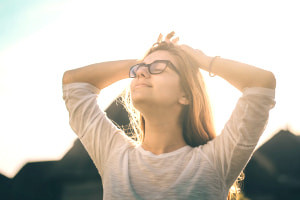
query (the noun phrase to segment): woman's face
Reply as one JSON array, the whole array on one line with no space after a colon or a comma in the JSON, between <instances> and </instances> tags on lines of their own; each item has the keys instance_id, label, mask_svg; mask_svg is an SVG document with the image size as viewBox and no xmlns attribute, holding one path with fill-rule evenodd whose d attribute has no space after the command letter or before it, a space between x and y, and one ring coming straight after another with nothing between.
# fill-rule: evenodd
<instances>
[{"instance_id":1,"label":"woman's face","mask_svg":"<svg viewBox=\"0 0 300 200\"><path fill-rule=\"evenodd\" d=\"M160 108L165 107L170 109L174 106L181 106L181 104L185 104L185 96L181 86L180 85L180 77L171 67L167 67L162 73L158 74L150 74L147 67L142 67L138 68L136 72L136 78L133 79L130 86L131 92L131 96L134 106L139 110L144 106L148 106ZM157 60L168 60L173 63L176 67L178 66L172 54L167 51L159 50L152 53L146 57L143 61L146 65L152 63Z\"/></svg>"}]
</instances>

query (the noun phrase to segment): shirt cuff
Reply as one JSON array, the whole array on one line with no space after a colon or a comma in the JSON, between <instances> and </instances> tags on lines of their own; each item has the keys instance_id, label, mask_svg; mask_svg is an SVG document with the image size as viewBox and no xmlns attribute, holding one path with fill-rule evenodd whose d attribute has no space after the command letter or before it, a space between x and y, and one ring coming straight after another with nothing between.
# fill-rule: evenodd
<instances>
[{"instance_id":1,"label":"shirt cuff","mask_svg":"<svg viewBox=\"0 0 300 200\"><path fill-rule=\"evenodd\" d=\"M275 89L259 87L255 87L247 88L249 87L245 88L244 88L243 92L243 96L252 95L261 95L270 97L274 99L275 99Z\"/></svg>"},{"instance_id":2,"label":"shirt cuff","mask_svg":"<svg viewBox=\"0 0 300 200\"><path fill-rule=\"evenodd\" d=\"M86 89L92 92L93 93L98 94L100 93L100 89L89 83L85 82L77 82L73 83L63 84L63 91L65 91L75 89Z\"/></svg>"}]
</instances>

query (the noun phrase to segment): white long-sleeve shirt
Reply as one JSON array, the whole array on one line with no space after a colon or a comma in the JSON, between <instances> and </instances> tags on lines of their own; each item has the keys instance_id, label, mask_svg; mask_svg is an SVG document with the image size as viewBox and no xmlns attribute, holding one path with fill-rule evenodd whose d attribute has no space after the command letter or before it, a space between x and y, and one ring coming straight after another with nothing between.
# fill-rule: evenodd
<instances>
[{"instance_id":1,"label":"white long-sleeve shirt","mask_svg":"<svg viewBox=\"0 0 300 200\"><path fill-rule=\"evenodd\" d=\"M70 125L79 138L95 164L102 179L104 192L103 199L143 199L147 200L162 199L198 199L221 200L226 199L230 188L249 160L260 137L263 132L267 122L270 110L275 104L275 90L265 88L246 88L238 102L231 116L220 135L206 144L196 147L185 146L172 152L157 155L145 150L128 137L124 132L116 127L99 107L97 103L97 98L100 90L89 83L70 83L63 86L63 96L69 113Z\"/></svg>"}]
</instances>

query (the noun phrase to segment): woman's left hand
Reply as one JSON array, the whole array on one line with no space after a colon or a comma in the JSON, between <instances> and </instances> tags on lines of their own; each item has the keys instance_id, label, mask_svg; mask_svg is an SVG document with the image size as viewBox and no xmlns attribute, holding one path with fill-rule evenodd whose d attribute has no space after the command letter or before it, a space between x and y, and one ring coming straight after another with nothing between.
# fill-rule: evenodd
<instances>
[{"instance_id":1,"label":"woman's left hand","mask_svg":"<svg viewBox=\"0 0 300 200\"><path fill-rule=\"evenodd\" d=\"M178 46L189 55L199 63L199 67L204 70L208 71L209 61L210 63L211 58L203 53L201 50L195 49L189 46L184 44L180 45L178 44L179 38L180 37L176 37L172 39L172 36L173 38L175 34L174 30L173 32L170 32L165 38L164 42L171 43L172 43L177 46ZM163 41L163 36L164 35L160 34L157 40L158 44L159 43Z\"/></svg>"},{"instance_id":2,"label":"woman's left hand","mask_svg":"<svg viewBox=\"0 0 300 200\"><path fill-rule=\"evenodd\" d=\"M200 50L199 49L195 49L187 45L183 45L185 44L181 45L180 44L180 48L184 51L199 63L199 67L207 71L209 70L208 68L211 58L205 54Z\"/></svg>"}]
</instances>

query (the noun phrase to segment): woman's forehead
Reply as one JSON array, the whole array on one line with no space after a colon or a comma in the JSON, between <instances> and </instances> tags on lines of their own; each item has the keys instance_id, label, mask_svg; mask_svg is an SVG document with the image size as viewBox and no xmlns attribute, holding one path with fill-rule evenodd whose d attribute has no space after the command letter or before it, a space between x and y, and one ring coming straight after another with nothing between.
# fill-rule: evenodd
<instances>
[{"instance_id":1,"label":"woman's forehead","mask_svg":"<svg viewBox=\"0 0 300 200\"><path fill-rule=\"evenodd\" d=\"M175 66L176 64L176 60L175 60L173 55L169 52L164 50L159 50L155 51L144 58L143 62L147 64L154 62L156 60L167 60L171 61Z\"/></svg>"}]
</instances>

